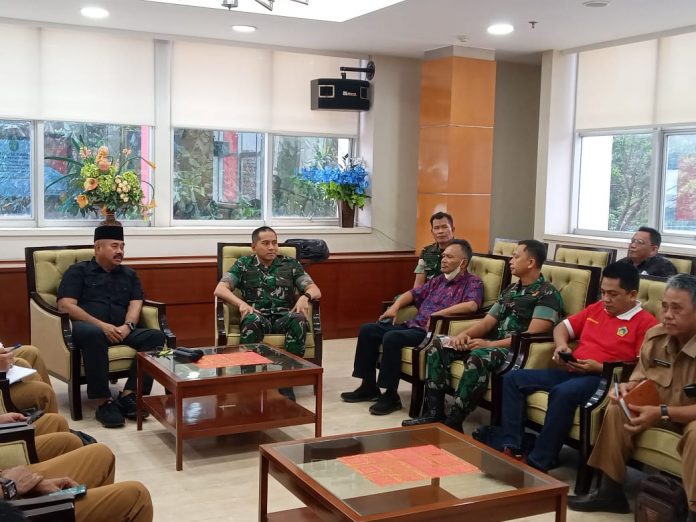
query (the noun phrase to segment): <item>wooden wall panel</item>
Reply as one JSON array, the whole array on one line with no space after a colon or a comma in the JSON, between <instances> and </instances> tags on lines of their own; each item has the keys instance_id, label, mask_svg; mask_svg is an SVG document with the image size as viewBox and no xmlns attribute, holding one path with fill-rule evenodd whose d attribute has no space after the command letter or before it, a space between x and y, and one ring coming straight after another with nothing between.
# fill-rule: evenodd
<instances>
[{"instance_id":1,"label":"wooden wall panel","mask_svg":"<svg viewBox=\"0 0 696 522\"><path fill-rule=\"evenodd\" d=\"M307 270L322 290L322 326L325 339L356 336L361 323L375 320L381 312L381 303L408 289L413 281L413 272L417 259L413 253L396 253L374 254L357 253L333 255L328 261L307 266ZM180 345L193 346L210 345L214 338L214 320L213 291L216 284L216 261L210 257L198 261L156 260L134 260L127 264L136 269L142 282L147 298L166 303L169 324L176 335ZM3 290L3 298L0 302L0 341L9 345L17 342L28 343L30 339L25 267L21 266L0 266L0 286Z\"/></svg>"}]
</instances>

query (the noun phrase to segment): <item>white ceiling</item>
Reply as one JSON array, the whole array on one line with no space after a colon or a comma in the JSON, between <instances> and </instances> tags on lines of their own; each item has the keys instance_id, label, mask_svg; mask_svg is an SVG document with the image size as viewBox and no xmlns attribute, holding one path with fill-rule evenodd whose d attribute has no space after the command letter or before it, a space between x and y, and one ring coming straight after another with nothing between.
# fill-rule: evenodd
<instances>
[{"instance_id":1,"label":"white ceiling","mask_svg":"<svg viewBox=\"0 0 696 522\"><path fill-rule=\"evenodd\" d=\"M289 48L318 50L322 52L362 56L382 54L422 58L423 52L459 43L456 36L467 35L468 46L495 50L497 58L536 62L540 52L550 49L562 50L657 33L696 32L696 0L613 0L607 8L584 8L579 0L408 0L342 23L300 19L135 0L0 0L0 18L128 30L164 36L179 36L218 39ZM111 14L107 19L99 21L84 19L78 10L88 4L107 8ZM503 21L513 24L516 29L510 36L497 37L487 35L486 28L489 24ZM258 26L258 31L249 35L234 34L230 27L236 23ZM352 0L310 0L310 3L346 2ZM538 21L533 30L528 21ZM277 5L290 0L275 0ZM254 0L238 0L242 3Z\"/></svg>"}]
</instances>

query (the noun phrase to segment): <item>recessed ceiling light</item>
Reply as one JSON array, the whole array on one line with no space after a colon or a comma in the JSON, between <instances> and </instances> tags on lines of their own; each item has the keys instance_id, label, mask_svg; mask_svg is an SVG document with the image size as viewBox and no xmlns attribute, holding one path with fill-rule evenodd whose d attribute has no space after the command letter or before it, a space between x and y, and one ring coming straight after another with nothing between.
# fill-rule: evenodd
<instances>
[{"instance_id":1,"label":"recessed ceiling light","mask_svg":"<svg viewBox=\"0 0 696 522\"><path fill-rule=\"evenodd\" d=\"M583 6L588 7L604 7L610 4L610 0L586 0L582 2Z\"/></svg>"},{"instance_id":2,"label":"recessed ceiling light","mask_svg":"<svg viewBox=\"0 0 696 522\"><path fill-rule=\"evenodd\" d=\"M494 35L505 35L509 34L514 31L514 27L509 24L501 23L499 24L494 24L488 27L487 30L488 33Z\"/></svg>"},{"instance_id":3,"label":"recessed ceiling light","mask_svg":"<svg viewBox=\"0 0 696 522\"><path fill-rule=\"evenodd\" d=\"M100 7L85 7L80 10L81 15L88 18L97 19L101 19L105 18L109 16L109 12L107 10Z\"/></svg>"},{"instance_id":4,"label":"recessed ceiling light","mask_svg":"<svg viewBox=\"0 0 696 522\"><path fill-rule=\"evenodd\" d=\"M255 26L243 25L235 25L231 27L233 31L241 33L251 33L255 32L257 28Z\"/></svg>"}]
</instances>

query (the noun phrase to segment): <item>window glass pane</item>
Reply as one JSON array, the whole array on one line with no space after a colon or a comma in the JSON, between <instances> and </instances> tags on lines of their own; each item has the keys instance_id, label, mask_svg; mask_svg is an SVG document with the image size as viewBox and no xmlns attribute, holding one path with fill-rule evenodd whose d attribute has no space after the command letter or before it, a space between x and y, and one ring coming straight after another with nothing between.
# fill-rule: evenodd
<instances>
[{"instance_id":1,"label":"window glass pane","mask_svg":"<svg viewBox=\"0 0 696 522\"><path fill-rule=\"evenodd\" d=\"M16 121L0 120L0 216L23 217L30 217L32 213L31 144L31 123L27 121Z\"/></svg>"},{"instance_id":2,"label":"window glass pane","mask_svg":"<svg viewBox=\"0 0 696 522\"><path fill-rule=\"evenodd\" d=\"M283 136L274 136L273 178L272 193L272 212L274 217L337 218L337 206L335 201L326 199L320 189L314 185L297 177L300 168L314 162L318 158L330 158L334 161L351 152L351 140L347 138Z\"/></svg>"},{"instance_id":3,"label":"window glass pane","mask_svg":"<svg viewBox=\"0 0 696 522\"><path fill-rule=\"evenodd\" d=\"M581 141L580 180L578 210L578 228L591 230L630 231L646 223L648 219L650 202L650 177L652 158L652 134L628 134L605 136L585 136Z\"/></svg>"},{"instance_id":4,"label":"window glass pane","mask_svg":"<svg viewBox=\"0 0 696 522\"><path fill-rule=\"evenodd\" d=\"M44 157L67 157L80 161L80 150L76 144L81 138L94 155L99 146L107 146L114 162L125 148L130 150L128 156L143 156L148 159L150 152L150 128L146 126L138 126L92 123L80 123L60 121L47 121L44 125ZM80 209L75 198L83 189L81 176L72 176L80 171L79 165L56 159L46 159L44 163L44 216L46 220L69 219L83 215L90 220L104 219L98 210L84 212L85 209ZM154 180L150 170L144 162L136 160L129 163L127 168L134 171L141 180L141 186L145 196L143 202L150 202L152 195L151 185ZM142 220L140 212L134 211L122 217L126 219Z\"/></svg>"},{"instance_id":5,"label":"window glass pane","mask_svg":"<svg viewBox=\"0 0 696 522\"><path fill-rule=\"evenodd\" d=\"M259 133L188 129L174 129L173 217L177 220L262 220L264 135Z\"/></svg>"},{"instance_id":6,"label":"window glass pane","mask_svg":"<svg viewBox=\"0 0 696 522\"><path fill-rule=\"evenodd\" d=\"M679 135L668 135L666 143L665 165L663 227L665 232L693 234L696 230L696 134L681 134Z\"/></svg>"}]
</instances>

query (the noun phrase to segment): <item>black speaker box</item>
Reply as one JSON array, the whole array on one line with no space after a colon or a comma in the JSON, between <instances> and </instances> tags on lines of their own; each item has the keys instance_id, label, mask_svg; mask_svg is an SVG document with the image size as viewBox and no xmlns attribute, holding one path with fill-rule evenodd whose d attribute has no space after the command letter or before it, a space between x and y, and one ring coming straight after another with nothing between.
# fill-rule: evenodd
<instances>
[{"instance_id":1,"label":"black speaker box","mask_svg":"<svg viewBox=\"0 0 696 522\"><path fill-rule=\"evenodd\" d=\"M371 86L370 82L362 80L346 79L336 79L324 78L311 81L311 110L318 110L366 111L370 109L371 91Z\"/></svg>"}]
</instances>

